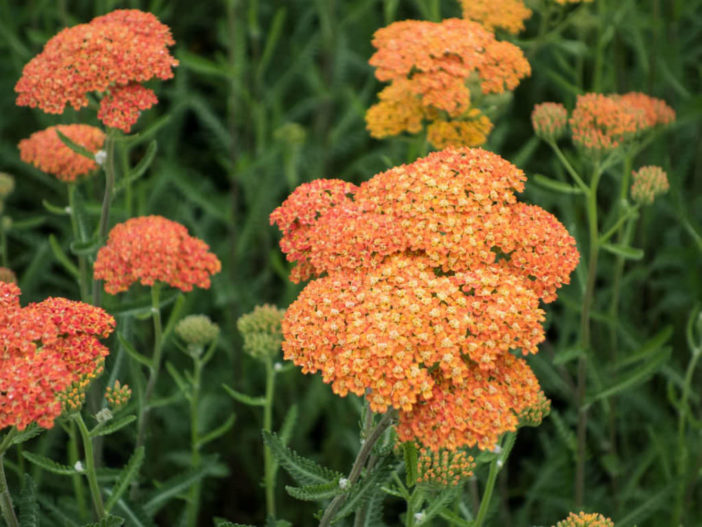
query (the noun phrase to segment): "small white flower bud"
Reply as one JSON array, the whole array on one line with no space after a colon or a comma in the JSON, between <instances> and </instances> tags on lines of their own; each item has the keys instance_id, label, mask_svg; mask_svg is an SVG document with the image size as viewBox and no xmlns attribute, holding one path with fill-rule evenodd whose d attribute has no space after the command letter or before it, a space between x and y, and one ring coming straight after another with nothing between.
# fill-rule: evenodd
<instances>
[{"instance_id":1,"label":"small white flower bud","mask_svg":"<svg viewBox=\"0 0 702 527\"><path fill-rule=\"evenodd\" d=\"M274 371L278 372L282 370L283 369L283 365L279 362L276 362L273 367Z\"/></svg>"},{"instance_id":2,"label":"small white flower bud","mask_svg":"<svg viewBox=\"0 0 702 527\"><path fill-rule=\"evenodd\" d=\"M107 153L103 150L98 150L95 154L94 158L96 163L101 166L105 163L107 157Z\"/></svg>"},{"instance_id":3,"label":"small white flower bud","mask_svg":"<svg viewBox=\"0 0 702 527\"><path fill-rule=\"evenodd\" d=\"M111 411L107 408L102 408L95 416L99 424L103 424L109 422L113 417L113 415Z\"/></svg>"},{"instance_id":4,"label":"small white flower bud","mask_svg":"<svg viewBox=\"0 0 702 527\"><path fill-rule=\"evenodd\" d=\"M81 473L84 472L84 468L81 462L82 461L76 461L75 465L74 463L74 468L76 471Z\"/></svg>"},{"instance_id":5,"label":"small white flower bud","mask_svg":"<svg viewBox=\"0 0 702 527\"><path fill-rule=\"evenodd\" d=\"M502 459L498 459L496 463L496 464L498 468L502 468L502 467L504 463Z\"/></svg>"},{"instance_id":6,"label":"small white flower bud","mask_svg":"<svg viewBox=\"0 0 702 527\"><path fill-rule=\"evenodd\" d=\"M502 447L499 445L495 445L493 449L492 448L492 452L499 455L502 451Z\"/></svg>"},{"instance_id":7,"label":"small white flower bud","mask_svg":"<svg viewBox=\"0 0 702 527\"><path fill-rule=\"evenodd\" d=\"M343 477L339 479L339 488L343 489L344 491L347 487L348 489L349 481L347 478L343 478Z\"/></svg>"},{"instance_id":8,"label":"small white flower bud","mask_svg":"<svg viewBox=\"0 0 702 527\"><path fill-rule=\"evenodd\" d=\"M425 513L423 512L418 512L414 514L414 520L419 524L423 522L425 518Z\"/></svg>"}]
</instances>

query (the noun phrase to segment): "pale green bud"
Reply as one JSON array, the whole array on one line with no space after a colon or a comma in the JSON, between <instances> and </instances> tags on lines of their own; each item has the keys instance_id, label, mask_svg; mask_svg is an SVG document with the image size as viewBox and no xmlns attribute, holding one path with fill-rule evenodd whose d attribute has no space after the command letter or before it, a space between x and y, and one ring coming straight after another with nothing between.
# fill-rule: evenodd
<instances>
[{"instance_id":1,"label":"pale green bud","mask_svg":"<svg viewBox=\"0 0 702 527\"><path fill-rule=\"evenodd\" d=\"M280 350L283 339L281 324L285 311L274 306L266 304L261 306L256 306L253 311L239 318L237 326L244 339L244 351L255 358L264 360L268 358L273 358Z\"/></svg>"}]
</instances>

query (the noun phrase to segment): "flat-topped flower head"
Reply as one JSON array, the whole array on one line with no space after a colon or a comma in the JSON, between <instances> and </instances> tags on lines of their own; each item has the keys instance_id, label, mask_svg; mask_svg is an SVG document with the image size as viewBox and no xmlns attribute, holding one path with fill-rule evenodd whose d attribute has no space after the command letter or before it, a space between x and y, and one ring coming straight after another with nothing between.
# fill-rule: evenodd
<instances>
[{"instance_id":1,"label":"flat-topped flower head","mask_svg":"<svg viewBox=\"0 0 702 527\"><path fill-rule=\"evenodd\" d=\"M94 275L96 279L104 281L105 292L114 294L125 291L135 282L150 286L158 282L162 282L187 292L195 286L207 289L210 285L210 277L221 270L221 264L217 257L209 251L209 246L201 240L190 236L183 225L159 216L144 216L130 219L114 227L109 234L107 244L99 250L94 267Z\"/></svg>"},{"instance_id":2,"label":"flat-topped flower head","mask_svg":"<svg viewBox=\"0 0 702 527\"><path fill-rule=\"evenodd\" d=\"M535 106L532 112L531 117L533 128L537 136L542 139L549 141L554 141L559 139L565 134L567 127L568 116L566 108L561 103L546 102Z\"/></svg>"},{"instance_id":3,"label":"flat-topped flower head","mask_svg":"<svg viewBox=\"0 0 702 527\"><path fill-rule=\"evenodd\" d=\"M616 97L629 106L643 111L645 120L645 126L651 128L658 126L667 125L675 121L676 117L675 111L663 100L637 92L630 92Z\"/></svg>"},{"instance_id":4,"label":"flat-topped flower head","mask_svg":"<svg viewBox=\"0 0 702 527\"><path fill-rule=\"evenodd\" d=\"M77 110L89 105L88 94L95 92L106 96L101 107L103 121L108 125L128 131L140 111L155 103L155 94L142 86L137 90L132 86L157 78L166 80L173 76L172 70L179 62L170 55L168 48L174 44L170 30L152 14L136 10L119 10L96 18L90 22L64 29L46 43L43 50L25 66L22 76L15 86L18 106L37 107L48 113L61 114L68 104ZM126 116L121 119L114 117L118 112Z\"/></svg>"},{"instance_id":5,"label":"flat-topped flower head","mask_svg":"<svg viewBox=\"0 0 702 527\"><path fill-rule=\"evenodd\" d=\"M460 0L463 13L463 17L480 23L488 30L493 31L496 29L501 29L509 33L516 34L524 29L524 21L531 17L532 11L526 6L522 0Z\"/></svg>"},{"instance_id":6,"label":"flat-topped flower head","mask_svg":"<svg viewBox=\"0 0 702 527\"><path fill-rule=\"evenodd\" d=\"M611 519L607 518L600 514L596 513L590 513L580 512L578 513L572 512L567 518L558 522L554 527L615 527L614 523Z\"/></svg>"},{"instance_id":7,"label":"flat-topped flower head","mask_svg":"<svg viewBox=\"0 0 702 527\"><path fill-rule=\"evenodd\" d=\"M110 352L97 339L107 337L113 330L115 322L112 317L100 308L62 298L51 298L22 308L19 303L20 290L16 285L0 282L0 429L14 425L20 430L35 422L46 429L52 427L55 419L65 410L76 410L82 402L85 391L91 380L101 373L105 357Z\"/></svg>"},{"instance_id":8,"label":"flat-topped flower head","mask_svg":"<svg viewBox=\"0 0 702 527\"><path fill-rule=\"evenodd\" d=\"M30 137L21 141L18 145L22 161L31 164L41 171L54 175L60 180L66 182L74 182L81 176L86 176L99 167L96 162L72 150L62 142L57 133L59 131L74 142L94 153L101 149L105 140L105 133L98 128L92 126L79 124L53 126L41 131L33 133Z\"/></svg>"},{"instance_id":9,"label":"flat-topped flower head","mask_svg":"<svg viewBox=\"0 0 702 527\"><path fill-rule=\"evenodd\" d=\"M282 229L281 249L313 279L288 309L282 322L284 356L308 373L319 372L335 393L365 395L373 411L383 412L391 407L400 411L399 435L402 440L416 440L433 450L479 445L482 449L494 445L501 432L516 429L520 412L539 403L539 385L525 362L512 353L534 354L544 337L540 300L553 301L557 287L567 282L579 259L574 240L554 217L542 209L517 202L515 192L523 190L524 173L500 157L478 148L439 151L408 165L392 168L353 189L336 180L303 185L270 216Z\"/></svg>"},{"instance_id":10,"label":"flat-topped flower head","mask_svg":"<svg viewBox=\"0 0 702 527\"><path fill-rule=\"evenodd\" d=\"M450 129L446 124L434 126L430 139L435 146L471 146L485 140L492 126L488 119L478 111L472 99L487 94L499 94L515 88L523 78L530 74L530 66L520 49L508 42L498 42L490 31L475 21L457 19L446 19L439 23L409 20L396 22L375 32L373 43L377 50L368 62L376 68L377 80L391 83L378 94L380 101L369 109L366 115L367 127L373 137L381 138L403 132L418 133L422 128L424 121L458 122Z\"/></svg>"},{"instance_id":11,"label":"flat-topped flower head","mask_svg":"<svg viewBox=\"0 0 702 527\"><path fill-rule=\"evenodd\" d=\"M633 177L633 181L631 189L631 196L634 202L642 204L651 204L655 200L656 196L666 193L669 188L669 183L665 171L661 168L657 166L645 166L632 173Z\"/></svg>"}]
</instances>

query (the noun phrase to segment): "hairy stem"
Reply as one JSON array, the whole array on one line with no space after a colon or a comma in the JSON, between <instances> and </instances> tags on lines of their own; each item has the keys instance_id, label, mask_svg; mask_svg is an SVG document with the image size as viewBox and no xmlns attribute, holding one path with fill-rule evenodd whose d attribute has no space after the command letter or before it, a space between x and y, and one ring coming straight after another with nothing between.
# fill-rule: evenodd
<instances>
[{"instance_id":1,"label":"hairy stem","mask_svg":"<svg viewBox=\"0 0 702 527\"><path fill-rule=\"evenodd\" d=\"M98 520L99 521L105 518L106 514L103 501L98 483L94 457L92 439L89 434L87 427L80 413L78 412L74 414L74 420L78 427L82 439L86 464L85 469L85 474L87 478L95 512Z\"/></svg>"},{"instance_id":2,"label":"hairy stem","mask_svg":"<svg viewBox=\"0 0 702 527\"><path fill-rule=\"evenodd\" d=\"M264 447L264 477L267 515L275 517L275 493L274 460L270 448L266 444ZM272 358L268 357L266 361L266 385L263 424L263 430L267 432L272 432L272 419L273 403L275 383L275 372Z\"/></svg>"},{"instance_id":3,"label":"hairy stem","mask_svg":"<svg viewBox=\"0 0 702 527\"><path fill-rule=\"evenodd\" d=\"M348 486L350 487L357 481L361 474L363 468L371 453L374 446L388 427L392 424L395 415L395 411L388 411L381 419L372 431L368 434L353 464L348 479ZM329 527L337 512L347 497L343 494L334 498L325 511L323 516L318 527Z\"/></svg>"},{"instance_id":4,"label":"hairy stem","mask_svg":"<svg viewBox=\"0 0 702 527\"><path fill-rule=\"evenodd\" d=\"M490 504L499 472L506 461L513 447L516 440L516 433L507 433L505 443L502 453L491 462L488 478L477 515L473 527L482 527L490 507Z\"/></svg>"},{"instance_id":5,"label":"hairy stem","mask_svg":"<svg viewBox=\"0 0 702 527\"><path fill-rule=\"evenodd\" d=\"M144 445L146 429L150 410L149 403L154 391L160 369L162 353L162 335L163 333L159 297L161 284L157 283L151 287L152 311L152 316L154 332L154 344L149 377L140 410L136 445L136 449Z\"/></svg>"},{"instance_id":6,"label":"hairy stem","mask_svg":"<svg viewBox=\"0 0 702 527\"><path fill-rule=\"evenodd\" d=\"M0 443L0 509L4 519L8 527L19 527L19 523L15 514L13 505L4 469L4 455L6 451L12 443L12 439L18 430L13 426Z\"/></svg>"},{"instance_id":7,"label":"hairy stem","mask_svg":"<svg viewBox=\"0 0 702 527\"><path fill-rule=\"evenodd\" d=\"M202 362L198 356L194 360L194 364L192 386L192 392L190 398L191 451L191 465L193 469L199 468L201 464L201 458L199 442L199 427L198 410L202 373ZM187 525L190 527L196 527L198 518L200 502L201 486L201 479L191 487L187 510Z\"/></svg>"},{"instance_id":8,"label":"hairy stem","mask_svg":"<svg viewBox=\"0 0 702 527\"><path fill-rule=\"evenodd\" d=\"M78 242L85 241L79 222L76 205L76 183L68 183L68 189L69 209L74 239ZM89 289L90 285L90 276L87 262L85 256L79 254L78 258L79 270L79 280L80 296L82 301L89 303L90 294Z\"/></svg>"},{"instance_id":9,"label":"hairy stem","mask_svg":"<svg viewBox=\"0 0 702 527\"><path fill-rule=\"evenodd\" d=\"M582 507L584 499L585 467L585 461L587 418L587 410L584 403L586 394L587 372L587 358L591 345L591 336L590 313L594 298L594 291L597 267L597 261L599 248L597 208L597 189L600 177L602 173L598 166L595 170L587 196L587 204L586 208L588 222L589 252L586 287L583 301L580 325L581 344L583 351L578 362L576 396L576 406L578 413L575 488L575 504L577 508Z\"/></svg>"},{"instance_id":10,"label":"hairy stem","mask_svg":"<svg viewBox=\"0 0 702 527\"><path fill-rule=\"evenodd\" d=\"M105 158L104 169L106 177L105 189L98 229L98 235L100 240L104 240L107 236L109 227L109 221L110 209L113 196L116 176L115 175L115 161L114 157L115 145L115 139L110 130L107 135L105 142L106 160ZM94 280L93 285L93 305L100 306L100 280Z\"/></svg>"}]
</instances>

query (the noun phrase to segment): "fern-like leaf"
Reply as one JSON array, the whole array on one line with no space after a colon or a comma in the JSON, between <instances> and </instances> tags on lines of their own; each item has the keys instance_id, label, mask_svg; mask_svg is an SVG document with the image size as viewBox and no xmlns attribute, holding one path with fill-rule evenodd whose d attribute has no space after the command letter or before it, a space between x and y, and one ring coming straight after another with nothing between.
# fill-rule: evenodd
<instances>
[{"instance_id":1,"label":"fern-like leaf","mask_svg":"<svg viewBox=\"0 0 702 527\"><path fill-rule=\"evenodd\" d=\"M392 470L388 457L381 461L371 474L365 477L351 488L348 496L335 516L336 519L340 519L359 509L376 493L382 494L380 487L389 480Z\"/></svg>"},{"instance_id":2,"label":"fern-like leaf","mask_svg":"<svg viewBox=\"0 0 702 527\"><path fill-rule=\"evenodd\" d=\"M24 475L24 487L18 501L20 527L39 527L39 509L36 497L36 486L31 477L27 474Z\"/></svg>"},{"instance_id":3,"label":"fern-like leaf","mask_svg":"<svg viewBox=\"0 0 702 527\"><path fill-rule=\"evenodd\" d=\"M343 475L337 472L322 466L311 460L300 455L283 444L278 436L265 431L263 431L263 435L264 441L280 464L284 467L297 483L301 485L320 485L327 484L333 481L338 481Z\"/></svg>"},{"instance_id":4,"label":"fern-like leaf","mask_svg":"<svg viewBox=\"0 0 702 527\"><path fill-rule=\"evenodd\" d=\"M79 472L75 468L65 465L60 464L44 456L25 451L21 454L32 463L50 472L61 475L73 476Z\"/></svg>"},{"instance_id":5,"label":"fern-like leaf","mask_svg":"<svg viewBox=\"0 0 702 527\"><path fill-rule=\"evenodd\" d=\"M100 521L86 524L82 527L120 527L124 524L125 520L120 517L112 515L108 515Z\"/></svg>"},{"instance_id":6,"label":"fern-like leaf","mask_svg":"<svg viewBox=\"0 0 702 527\"><path fill-rule=\"evenodd\" d=\"M293 497L299 500L306 501L323 501L334 497L343 493L344 491L339 484L339 480L338 479L331 482L318 485L311 485L300 487L286 486L286 491Z\"/></svg>"}]
</instances>

